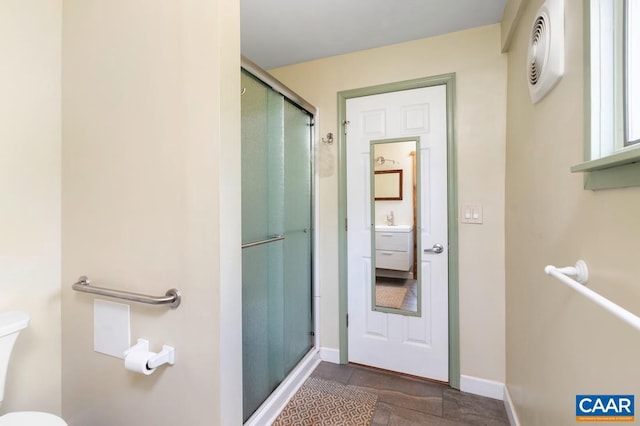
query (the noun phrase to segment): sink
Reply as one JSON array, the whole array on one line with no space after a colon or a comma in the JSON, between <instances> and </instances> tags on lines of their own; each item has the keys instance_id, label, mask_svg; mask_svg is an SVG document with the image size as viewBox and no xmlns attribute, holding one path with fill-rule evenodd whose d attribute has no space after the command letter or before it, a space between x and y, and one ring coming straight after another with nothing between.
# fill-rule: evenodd
<instances>
[{"instance_id":1,"label":"sink","mask_svg":"<svg viewBox=\"0 0 640 426\"><path fill-rule=\"evenodd\" d=\"M413 230L413 226L409 225L396 225L392 226L384 225L376 225L374 229L378 232L390 232L407 233Z\"/></svg>"}]
</instances>

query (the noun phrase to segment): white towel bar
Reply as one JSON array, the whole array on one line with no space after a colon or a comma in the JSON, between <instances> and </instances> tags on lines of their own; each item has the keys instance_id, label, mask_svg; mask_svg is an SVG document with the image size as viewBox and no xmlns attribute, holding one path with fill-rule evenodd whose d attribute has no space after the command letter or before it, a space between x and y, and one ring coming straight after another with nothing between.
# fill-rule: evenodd
<instances>
[{"instance_id":1,"label":"white towel bar","mask_svg":"<svg viewBox=\"0 0 640 426\"><path fill-rule=\"evenodd\" d=\"M559 268L549 265L545 267L545 273L554 277L601 306L633 327L640 331L640 317L639 317L585 286L581 283L586 283L588 279L588 269L585 261L579 260L574 267ZM568 275L576 276L577 281L569 277Z\"/></svg>"}]
</instances>

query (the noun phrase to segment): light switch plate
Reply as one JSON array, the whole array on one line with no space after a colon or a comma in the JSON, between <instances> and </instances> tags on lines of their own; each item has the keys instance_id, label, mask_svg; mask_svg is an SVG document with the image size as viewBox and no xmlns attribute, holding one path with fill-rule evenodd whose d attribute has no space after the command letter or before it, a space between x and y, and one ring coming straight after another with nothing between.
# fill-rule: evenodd
<instances>
[{"instance_id":1,"label":"light switch plate","mask_svg":"<svg viewBox=\"0 0 640 426\"><path fill-rule=\"evenodd\" d=\"M479 224L483 224L483 211L482 204L472 203L464 203L461 207L460 219L462 223Z\"/></svg>"},{"instance_id":2,"label":"light switch plate","mask_svg":"<svg viewBox=\"0 0 640 426\"><path fill-rule=\"evenodd\" d=\"M119 358L124 359L124 351L128 349L131 345L130 328L130 305L111 302L98 299L94 299L94 351Z\"/></svg>"}]
</instances>

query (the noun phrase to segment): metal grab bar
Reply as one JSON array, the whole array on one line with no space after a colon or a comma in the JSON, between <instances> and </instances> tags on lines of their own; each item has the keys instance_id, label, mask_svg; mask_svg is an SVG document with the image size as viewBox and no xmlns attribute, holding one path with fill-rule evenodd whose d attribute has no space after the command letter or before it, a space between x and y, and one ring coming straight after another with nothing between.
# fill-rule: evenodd
<instances>
[{"instance_id":1,"label":"metal grab bar","mask_svg":"<svg viewBox=\"0 0 640 426\"><path fill-rule=\"evenodd\" d=\"M272 237L267 239L249 243L243 244L242 244L241 248L243 249L256 246L273 242L282 240L286 239L284 235L275 235Z\"/></svg>"},{"instance_id":2,"label":"metal grab bar","mask_svg":"<svg viewBox=\"0 0 640 426\"><path fill-rule=\"evenodd\" d=\"M91 281L85 276L81 276L76 283L72 284L72 289L77 291L115 298L120 299L154 305L168 304L172 308L176 308L180 305L181 299L181 292L174 288L167 291L164 296L153 296L125 291L93 286L91 285Z\"/></svg>"},{"instance_id":3,"label":"metal grab bar","mask_svg":"<svg viewBox=\"0 0 640 426\"><path fill-rule=\"evenodd\" d=\"M640 317L630 312L601 295L583 285L588 279L588 269L585 261L579 260L574 267L559 268L549 265L544 268L546 274L551 275L607 310L614 315L623 320L636 329L640 331ZM566 275L576 276L577 281L571 278Z\"/></svg>"}]
</instances>

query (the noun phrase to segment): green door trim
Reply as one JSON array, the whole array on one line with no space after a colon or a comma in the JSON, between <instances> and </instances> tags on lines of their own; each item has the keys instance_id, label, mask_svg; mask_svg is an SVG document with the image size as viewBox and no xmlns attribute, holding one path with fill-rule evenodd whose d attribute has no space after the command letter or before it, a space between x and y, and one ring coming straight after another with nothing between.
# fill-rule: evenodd
<instances>
[{"instance_id":1,"label":"green door trim","mask_svg":"<svg viewBox=\"0 0 640 426\"><path fill-rule=\"evenodd\" d=\"M348 99L385 93L442 85L446 85L447 140L448 233L449 243L448 271L449 275L449 383L452 388L460 389L460 352L459 329L459 271L457 179L457 166L455 138L455 73L441 75L338 92L338 126L341 130L338 135L339 163L338 173L339 189L339 327L340 363L344 364L348 363L348 341L347 318L348 297L347 274L347 188L346 137L344 132L346 117L346 103Z\"/></svg>"}]
</instances>

